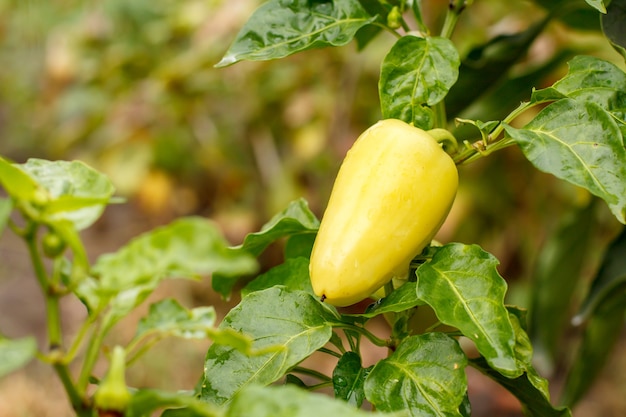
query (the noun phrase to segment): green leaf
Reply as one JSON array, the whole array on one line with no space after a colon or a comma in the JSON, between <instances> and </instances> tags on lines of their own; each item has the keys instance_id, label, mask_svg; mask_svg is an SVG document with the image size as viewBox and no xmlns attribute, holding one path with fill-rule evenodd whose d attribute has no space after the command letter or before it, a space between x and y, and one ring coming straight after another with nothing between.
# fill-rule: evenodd
<instances>
[{"instance_id":1,"label":"green leaf","mask_svg":"<svg viewBox=\"0 0 626 417\"><path fill-rule=\"evenodd\" d=\"M30 175L19 168L19 165L12 163L5 159L0 157L0 182L8 194L14 199L32 202L35 198L39 190L39 186L35 180ZM44 191L44 196L47 196Z\"/></svg>"},{"instance_id":2,"label":"green leaf","mask_svg":"<svg viewBox=\"0 0 626 417\"><path fill-rule=\"evenodd\" d=\"M603 298L602 302L587 319L581 341L566 379L566 383L561 395L561 403L573 407L595 383L600 373L604 368L623 331L624 317L626 310L626 287L622 286L608 294ZM622 278L626 277L626 270L622 270ZM620 256L624 258L623 250Z\"/></svg>"},{"instance_id":3,"label":"green leaf","mask_svg":"<svg viewBox=\"0 0 626 417\"><path fill-rule=\"evenodd\" d=\"M401 38L396 42L384 59L381 69L381 74L379 82L379 93L383 118L392 118L399 119L423 129L430 129L433 125L433 113L429 106L435 105L443 99L458 77L459 58L458 53L454 45L449 39L436 37L422 38L409 35Z\"/></svg>"},{"instance_id":4,"label":"green leaf","mask_svg":"<svg viewBox=\"0 0 626 417\"><path fill-rule=\"evenodd\" d=\"M387 296L374 303L367 308L366 312L359 315L364 317L371 318L381 314L393 312L397 313L403 311L424 303L417 296L415 282L406 282Z\"/></svg>"},{"instance_id":5,"label":"green leaf","mask_svg":"<svg viewBox=\"0 0 626 417\"><path fill-rule=\"evenodd\" d=\"M242 60L266 60L282 58L297 52L314 48L346 45L351 41L359 29L375 20L363 8L357 0L312 1L306 0L269 0L256 10L241 30L225 55L216 66L221 67L233 64Z\"/></svg>"},{"instance_id":6,"label":"green leaf","mask_svg":"<svg viewBox=\"0 0 626 417\"><path fill-rule=\"evenodd\" d=\"M281 285L286 287L291 290L299 290L314 294L312 288L309 276L309 260L306 258L292 258L288 259L283 263L271 269L267 272L259 276L245 286L241 291L241 295L245 296L252 292L270 288L277 285Z\"/></svg>"},{"instance_id":7,"label":"green leaf","mask_svg":"<svg viewBox=\"0 0 626 417\"><path fill-rule=\"evenodd\" d=\"M11 200L7 198L0 198L0 235L2 234L9 220L11 213L13 209L13 204Z\"/></svg>"},{"instance_id":8,"label":"green leaf","mask_svg":"<svg viewBox=\"0 0 626 417\"><path fill-rule=\"evenodd\" d=\"M44 215L47 221L52 222L63 220L70 220L76 229L81 230L88 227L99 218L114 192L114 187L107 177L79 161L50 161L39 159L29 159L25 164L19 165L22 169L34 178L37 183L47 190L52 199L45 205Z\"/></svg>"},{"instance_id":9,"label":"green leaf","mask_svg":"<svg viewBox=\"0 0 626 417\"><path fill-rule=\"evenodd\" d=\"M470 359L470 365L492 379L512 393L520 401L524 408L524 415L527 417L571 417L571 411L565 407L554 407L546 397L536 387L531 381L527 373L515 378L507 378L500 373L492 369L483 357Z\"/></svg>"},{"instance_id":10,"label":"green leaf","mask_svg":"<svg viewBox=\"0 0 626 417\"><path fill-rule=\"evenodd\" d=\"M181 414L174 414L164 413L163 416L170 416L179 415L187 417L217 417L222 416L222 412L213 405L199 400L192 393L180 392L175 393L151 389L143 389L134 393L124 415L126 417L152 417L156 411L163 409L179 409L183 406Z\"/></svg>"},{"instance_id":11,"label":"green leaf","mask_svg":"<svg viewBox=\"0 0 626 417\"><path fill-rule=\"evenodd\" d=\"M609 113L593 102L583 102L571 99L563 99L551 104L540 112L535 118L522 129L517 129L505 125L506 131L520 147L529 161L539 170L550 173L559 178L587 189L593 194L604 199L620 222L626 223L626 153L621 132L616 122Z\"/></svg>"},{"instance_id":12,"label":"green leaf","mask_svg":"<svg viewBox=\"0 0 626 417\"><path fill-rule=\"evenodd\" d=\"M465 371L467 359L456 341L441 333L429 333L406 338L389 357L378 362L367 376L365 383L365 392L367 399L381 411L391 411L408 410L410 416L461 416L459 409L467 390L467 382Z\"/></svg>"},{"instance_id":13,"label":"green leaf","mask_svg":"<svg viewBox=\"0 0 626 417\"><path fill-rule=\"evenodd\" d=\"M7 339L0 335L0 378L1 378L14 371L19 369L27 364L35 357L37 350L37 346L35 338L29 337L18 339Z\"/></svg>"},{"instance_id":14,"label":"green leaf","mask_svg":"<svg viewBox=\"0 0 626 417\"><path fill-rule=\"evenodd\" d=\"M603 0L585 0L587 4L588 4L595 9L601 13L606 13L606 9Z\"/></svg>"},{"instance_id":15,"label":"green leaf","mask_svg":"<svg viewBox=\"0 0 626 417\"><path fill-rule=\"evenodd\" d=\"M333 372L332 379L335 397L340 398L360 408L365 398L364 387L365 379L372 368L363 369L360 354L353 352L346 352L339 360Z\"/></svg>"},{"instance_id":16,"label":"green leaf","mask_svg":"<svg viewBox=\"0 0 626 417\"><path fill-rule=\"evenodd\" d=\"M601 18L601 22L603 33L610 41L613 47L626 59L626 1L622 0L611 0L607 8L606 13Z\"/></svg>"},{"instance_id":17,"label":"green leaf","mask_svg":"<svg viewBox=\"0 0 626 417\"><path fill-rule=\"evenodd\" d=\"M310 210L307 202L303 199L299 199L290 203L286 209L278 213L257 232L249 234L244 238L244 242L240 245L233 248L233 250L239 253L246 253L255 256L259 255L271 244L282 238L289 237L301 234L315 234L319 226L319 221L316 217ZM237 281L237 277L232 274L227 276L219 273L213 275L212 283L213 289L224 296L228 296Z\"/></svg>"},{"instance_id":18,"label":"green leaf","mask_svg":"<svg viewBox=\"0 0 626 417\"><path fill-rule=\"evenodd\" d=\"M216 314L213 307L200 307L189 310L180 305L175 299L165 299L151 305L147 316L141 320L138 324L135 337L140 337L144 336L148 333L163 336L175 336L190 339L202 339L207 337L208 333L212 330L216 320Z\"/></svg>"},{"instance_id":19,"label":"green leaf","mask_svg":"<svg viewBox=\"0 0 626 417\"><path fill-rule=\"evenodd\" d=\"M592 283L588 293L580 308L578 313L573 320L574 324L579 325L592 316L593 313L605 303L605 301L612 298L613 294L621 292L626 288L626 255L626 227L623 227L621 232L611 243L607 249L599 269Z\"/></svg>"},{"instance_id":20,"label":"green leaf","mask_svg":"<svg viewBox=\"0 0 626 417\"><path fill-rule=\"evenodd\" d=\"M580 281L582 277L582 270L590 244L591 233L594 225L593 218L593 203L586 207L575 209L561 221L557 229L548 239L539 252L538 258L533 276L533 289L530 309L531 313L530 319L531 339L543 362L552 365L559 355L559 343L567 326L575 291L580 288Z\"/></svg>"},{"instance_id":21,"label":"green leaf","mask_svg":"<svg viewBox=\"0 0 626 417\"><path fill-rule=\"evenodd\" d=\"M84 280L78 288L77 295L92 309L102 308L110 300L112 320L122 317L144 300L164 278L195 278L217 272L236 275L249 274L255 271L257 267L256 261L248 254L231 249L215 224L203 218L197 217L189 217L177 220L168 225L150 231L132 240L124 247L114 253L102 255L97 261L91 271L95 278Z\"/></svg>"},{"instance_id":22,"label":"green leaf","mask_svg":"<svg viewBox=\"0 0 626 417\"><path fill-rule=\"evenodd\" d=\"M550 19L551 15L547 15L523 31L512 34L499 35L472 49L462 61L460 65L458 81L451 89L445 100L446 111L449 117L457 116L474 102L479 103L483 100L483 94L492 91L494 87L498 87L515 64L526 55L530 46L543 31ZM506 96L496 96L496 102L501 105L503 100L507 100ZM514 94L518 94L520 85L528 85L519 83L515 85ZM478 117L497 118L489 114L481 113ZM519 105L519 101L513 105Z\"/></svg>"},{"instance_id":23,"label":"green leaf","mask_svg":"<svg viewBox=\"0 0 626 417\"><path fill-rule=\"evenodd\" d=\"M289 237L288 238L285 244L284 253L285 258L289 258L304 257L310 259L311 254L313 245L317 234L312 232L310 233L296 234Z\"/></svg>"},{"instance_id":24,"label":"green leaf","mask_svg":"<svg viewBox=\"0 0 626 417\"><path fill-rule=\"evenodd\" d=\"M343 401L333 399L325 395L312 393L292 385L265 387L254 385L245 388L235 396L224 417L317 417L322 416L361 417L381 415L386 414L367 412L357 409Z\"/></svg>"},{"instance_id":25,"label":"green leaf","mask_svg":"<svg viewBox=\"0 0 626 417\"><path fill-rule=\"evenodd\" d=\"M283 376L294 366L328 342L332 333L332 326L328 323L338 319L328 308L308 293L300 291L288 291L283 287L273 287L268 289L254 292L243 298L240 303L228 313L219 327L221 329L230 329L250 336L253 340L253 347L257 350L268 349L267 353L248 357L229 346L214 344L208 350L205 365L205 373L202 385L202 399L213 403L220 404L230 401L234 395L244 387L251 384L270 384Z\"/></svg>"},{"instance_id":26,"label":"green leaf","mask_svg":"<svg viewBox=\"0 0 626 417\"><path fill-rule=\"evenodd\" d=\"M417 270L417 296L432 307L441 322L459 329L463 334L474 342L478 350L487 360L492 367L508 377L515 377L523 373L516 362L514 350L515 342L515 334L504 304L504 300L507 284L497 271L498 260L493 256L476 245L465 245L458 243L443 245L435 254L431 261L420 266Z\"/></svg>"}]
</instances>

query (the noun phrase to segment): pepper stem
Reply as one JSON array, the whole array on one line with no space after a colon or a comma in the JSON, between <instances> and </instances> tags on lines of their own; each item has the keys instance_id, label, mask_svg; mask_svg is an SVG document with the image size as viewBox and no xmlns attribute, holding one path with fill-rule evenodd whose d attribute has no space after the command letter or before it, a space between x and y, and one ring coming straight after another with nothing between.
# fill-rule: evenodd
<instances>
[{"instance_id":1,"label":"pepper stem","mask_svg":"<svg viewBox=\"0 0 626 417\"><path fill-rule=\"evenodd\" d=\"M451 155L457 153L458 149L458 143L456 138L448 130L440 128L437 128L425 131L439 143L441 144L445 152Z\"/></svg>"}]
</instances>

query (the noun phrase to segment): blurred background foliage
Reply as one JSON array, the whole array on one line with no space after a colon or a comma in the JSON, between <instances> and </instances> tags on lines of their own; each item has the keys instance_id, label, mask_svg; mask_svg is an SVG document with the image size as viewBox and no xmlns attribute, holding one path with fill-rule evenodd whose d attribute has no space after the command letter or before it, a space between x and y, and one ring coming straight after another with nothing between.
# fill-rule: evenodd
<instances>
[{"instance_id":1,"label":"blurred background foliage","mask_svg":"<svg viewBox=\"0 0 626 417\"><path fill-rule=\"evenodd\" d=\"M380 117L377 87L380 63L396 38L384 32L360 52L354 43L346 47L310 51L277 61L240 63L223 69L213 68L260 0L0 0L0 154L21 163L32 157L84 161L108 175L145 224L153 226L183 215L199 214L216 219L234 245L294 199L303 196L320 217L339 163L356 137ZM586 6L544 23L529 39L533 27L551 11L575 2L555 0L517 1L479 0L464 12L453 37L472 76L452 90L448 105L453 116L491 120L502 118L530 95L531 89L550 85L567 71L566 61L576 54L588 54L607 59L624 68L624 62L601 34L597 13ZM461 185L457 202L438 239L477 243L501 259L500 273L511 282L510 298L526 306L536 256L544 240L558 225L562 217L591 199L586 193L537 171L512 147L460 169ZM600 253L616 229L616 223L603 205L597 204L597 222L587 267L590 275ZM441 24L448 0L422 0L426 19L434 29ZM478 133L466 127L456 128L452 120L450 126L460 138L472 140ZM112 223L113 233L124 234Z\"/></svg>"}]
</instances>

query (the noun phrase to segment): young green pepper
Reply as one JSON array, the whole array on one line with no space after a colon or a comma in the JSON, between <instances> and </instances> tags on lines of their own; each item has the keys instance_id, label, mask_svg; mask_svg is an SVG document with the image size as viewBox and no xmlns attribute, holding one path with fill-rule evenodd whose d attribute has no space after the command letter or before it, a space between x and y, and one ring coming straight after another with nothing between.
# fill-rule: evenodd
<instances>
[{"instance_id":1,"label":"young green pepper","mask_svg":"<svg viewBox=\"0 0 626 417\"><path fill-rule=\"evenodd\" d=\"M454 200L458 185L458 173L454 162L437 141L426 132L394 118L378 122L363 133L349 151L340 168L313 247L310 264L310 275L314 292L325 301L336 306L346 306L362 301L393 278L405 276L412 258L421 252L439 230L447 216Z\"/></svg>"}]
</instances>

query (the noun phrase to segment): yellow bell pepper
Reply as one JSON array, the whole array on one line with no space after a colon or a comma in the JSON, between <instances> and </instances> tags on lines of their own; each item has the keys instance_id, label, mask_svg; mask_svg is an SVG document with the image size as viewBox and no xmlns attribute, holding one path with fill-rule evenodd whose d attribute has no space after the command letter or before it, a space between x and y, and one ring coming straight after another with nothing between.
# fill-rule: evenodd
<instances>
[{"instance_id":1,"label":"yellow bell pepper","mask_svg":"<svg viewBox=\"0 0 626 417\"><path fill-rule=\"evenodd\" d=\"M376 123L360 136L349 151L340 168L313 247L310 264L310 274L313 290L324 301L337 306L351 305L364 299L395 277L406 276L412 258L419 254L439 230L447 216L454 200L458 185L458 174L455 163L436 140L426 132L399 120L388 119Z\"/></svg>"}]
</instances>

